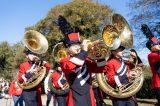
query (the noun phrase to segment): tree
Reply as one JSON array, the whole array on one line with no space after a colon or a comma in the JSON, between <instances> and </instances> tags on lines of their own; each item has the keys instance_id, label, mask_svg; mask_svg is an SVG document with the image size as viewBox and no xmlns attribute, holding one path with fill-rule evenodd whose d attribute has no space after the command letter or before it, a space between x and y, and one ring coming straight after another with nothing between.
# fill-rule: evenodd
<instances>
[{"instance_id":1,"label":"tree","mask_svg":"<svg viewBox=\"0 0 160 106\"><path fill-rule=\"evenodd\" d=\"M149 26L154 34L154 35L158 37L158 32L160 35L160 13L159 15L160 11L160 1L158 0L131 0L130 2L129 0L128 6L130 9L130 14L131 18L130 21L133 28L135 39L137 41L139 41L134 45L138 48L142 49L142 47L146 46L144 45L146 41L146 39L144 35L142 33L140 29L141 28L141 24L145 24L149 25ZM140 39L142 40L137 40ZM143 46L140 46L141 45Z\"/></svg>"},{"instance_id":2,"label":"tree","mask_svg":"<svg viewBox=\"0 0 160 106\"><path fill-rule=\"evenodd\" d=\"M19 71L17 71L19 68L20 63L23 61L24 61L25 57L24 52L23 54L24 47L20 41L19 43L12 45L14 46L11 46L7 43L9 42L3 42L1 43L0 44L0 77L2 77L6 79L13 79L13 78L16 74Z\"/></svg>"},{"instance_id":3,"label":"tree","mask_svg":"<svg viewBox=\"0 0 160 106\"><path fill-rule=\"evenodd\" d=\"M63 16L69 21L75 32L80 32L81 38L81 39L88 38L86 39L91 38L93 39L93 37L95 38L99 35L101 35L103 26L106 24L106 19L110 13L113 11L107 6L101 5L98 3L91 0L73 0L73 1L67 4L63 5L58 5L51 9L46 17L36 24L33 28L34 29L40 32L46 36L49 42L49 49L47 53L46 53L44 57L47 57L47 60L51 61L55 61L52 59L54 58L52 54L53 48L56 43L61 42L64 36L59 29L59 27L56 22L59 15L61 15Z\"/></svg>"},{"instance_id":4,"label":"tree","mask_svg":"<svg viewBox=\"0 0 160 106\"><path fill-rule=\"evenodd\" d=\"M24 52L24 45L23 47L22 42L18 42L18 43L13 45L12 47L12 51L14 55L14 62L12 64L14 70L19 69L20 64L24 61L26 60L26 58Z\"/></svg>"},{"instance_id":5,"label":"tree","mask_svg":"<svg viewBox=\"0 0 160 106\"><path fill-rule=\"evenodd\" d=\"M11 78L11 74L10 74L13 68L12 69L12 64L14 59L14 55L10 46L7 42L4 42L0 43L0 76L6 78Z\"/></svg>"}]
</instances>

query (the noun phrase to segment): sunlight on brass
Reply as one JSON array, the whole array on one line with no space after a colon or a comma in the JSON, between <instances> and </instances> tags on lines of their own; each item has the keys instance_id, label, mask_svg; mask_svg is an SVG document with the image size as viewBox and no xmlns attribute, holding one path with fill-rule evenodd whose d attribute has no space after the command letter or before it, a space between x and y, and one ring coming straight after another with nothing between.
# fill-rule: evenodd
<instances>
[{"instance_id":1,"label":"sunlight on brass","mask_svg":"<svg viewBox=\"0 0 160 106\"><path fill-rule=\"evenodd\" d=\"M113 45L117 43L115 42L114 42L116 38L120 39L121 45L127 48L132 48L133 46L133 38L131 30L128 23L127 22L124 17L119 14L113 14L112 17L112 25L106 25L103 30L102 35L102 37L107 47L112 48ZM111 87L108 83L108 78L107 73L100 73L96 74L97 81L99 86L102 91L106 93L106 94L116 98L126 98L135 95L141 88L143 84L144 78L144 77L143 73L141 69L137 68L137 64L136 64L134 69L130 70L133 71L135 71L137 74L138 75L134 77L136 78L131 78L129 82L129 83L123 85L118 88L119 87L115 88Z\"/></svg>"},{"instance_id":2,"label":"sunlight on brass","mask_svg":"<svg viewBox=\"0 0 160 106\"><path fill-rule=\"evenodd\" d=\"M31 51L36 54L40 54L45 53L48 49L48 42L46 38L40 33L36 31L32 30L28 30L30 31L26 31L24 35L24 44L26 47L27 48ZM30 89L36 87L43 79L46 73L46 67L40 65L41 63L39 57L35 56L34 58L35 62L40 63L37 66L37 70L33 72L32 76L28 79L27 79L26 83L25 81L23 82L18 81L18 85L23 89Z\"/></svg>"},{"instance_id":3,"label":"sunlight on brass","mask_svg":"<svg viewBox=\"0 0 160 106\"><path fill-rule=\"evenodd\" d=\"M103 30L102 35L103 40L105 44L109 47L112 47L114 42L114 39L119 37L118 34L118 30L112 25L106 25Z\"/></svg>"},{"instance_id":4,"label":"sunlight on brass","mask_svg":"<svg viewBox=\"0 0 160 106\"><path fill-rule=\"evenodd\" d=\"M112 26L113 24L118 31L120 33L118 34L120 38L121 42L121 45L127 48L132 48L133 46L133 35L130 27L128 23L124 17L121 15L116 13L112 15Z\"/></svg>"},{"instance_id":5,"label":"sunlight on brass","mask_svg":"<svg viewBox=\"0 0 160 106\"><path fill-rule=\"evenodd\" d=\"M61 43L56 44L53 49L53 54L55 62L58 62L59 63L61 59L67 58L69 56L67 52L65 46L64 48L63 42L59 42Z\"/></svg>"},{"instance_id":6,"label":"sunlight on brass","mask_svg":"<svg viewBox=\"0 0 160 106\"><path fill-rule=\"evenodd\" d=\"M30 31L26 31L24 35L24 45L31 51L37 54L41 54L46 52L48 49L48 42L46 38L42 34L38 32L33 30L28 30Z\"/></svg>"}]
</instances>

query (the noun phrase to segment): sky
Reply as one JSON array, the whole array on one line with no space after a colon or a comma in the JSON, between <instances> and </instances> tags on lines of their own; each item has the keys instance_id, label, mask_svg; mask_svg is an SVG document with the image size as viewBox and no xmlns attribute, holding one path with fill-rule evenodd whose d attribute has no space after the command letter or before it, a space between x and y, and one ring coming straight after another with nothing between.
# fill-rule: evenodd
<instances>
[{"instance_id":1,"label":"sky","mask_svg":"<svg viewBox=\"0 0 160 106\"><path fill-rule=\"evenodd\" d=\"M6 41L11 45L15 44L23 40L25 28L34 25L42 19L47 15L49 10L55 6L58 5L62 5L70 2L72 0L0 0L0 25L0 43L4 41ZM93 1L97 1L101 4L110 6L111 9L125 17L125 18L128 22L129 17L127 15L129 12L129 10L126 4L129 0L95 0ZM146 58L148 52L144 52L147 50L145 49L137 53L141 56L143 60L147 60Z\"/></svg>"},{"instance_id":2,"label":"sky","mask_svg":"<svg viewBox=\"0 0 160 106\"><path fill-rule=\"evenodd\" d=\"M10 44L12 45L17 43L18 42L23 40L23 39L25 28L30 26L34 25L46 16L49 10L55 6L58 5L64 4L69 2L72 0L0 0L0 5L1 3L0 10L0 43L4 41L6 41ZM108 5L117 12L124 16L126 19L127 17L127 8L125 5L127 0L119 0L122 2L117 2L117 0L95 0L104 5Z\"/></svg>"}]
</instances>

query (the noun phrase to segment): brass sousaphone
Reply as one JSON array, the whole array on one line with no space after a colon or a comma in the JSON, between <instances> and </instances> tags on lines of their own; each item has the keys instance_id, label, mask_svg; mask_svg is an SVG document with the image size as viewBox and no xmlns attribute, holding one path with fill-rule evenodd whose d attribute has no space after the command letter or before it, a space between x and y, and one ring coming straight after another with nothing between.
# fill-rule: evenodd
<instances>
[{"instance_id":1,"label":"brass sousaphone","mask_svg":"<svg viewBox=\"0 0 160 106\"><path fill-rule=\"evenodd\" d=\"M36 31L33 30L29 30L25 32L24 37L24 44L28 49L34 53L39 54L45 53L48 49L48 42L46 38L40 33ZM46 68L43 66L39 66L37 70L35 71L34 72L32 76L25 82L26 81L22 82L18 81L18 85L23 89L30 89L36 87L43 79L46 73ZM39 58L34 58L38 60L36 61L39 61Z\"/></svg>"},{"instance_id":2,"label":"brass sousaphone","mask_svg":"<svg viewBox=\"0 0 160 106\"><path fill-rule=\"evenodd\" d=\"M66 51L64 46L63 43L64 42L59 42L61 43L58 43L54 46L53 51L54 61L55 63L59 63L61 59L67 58L68 56L67 51ZM56 89L53 85L51 78L51 77L52 76L50 72L48 75L49 76L49 80L48 84L50 89L54 94L61 95L67 94L69 91L69 86L68 82L65 83L63 87L64 88L58 89Z\"/></svg>"},{"instance_id":3,"label":"brass sousaphone","mask_svg":"<svg viewBox=\"0 0 160 106\"><path fill-rule=\"evenodd\" d=\"M133 45L133 38L131 30L127 22L124 17L119 14L113 14L112 17L112 24L110 25L106 25L103 30L102 35L103 39L107 46L108 47L112 50L117 49L117 46L118 48L120 44L121 45L127 48L131 48ZM137 72L137 76L129 81L130 82L126 84L121 86L118 88L114 88L109 85L107 81L107 74L105 73L101 73L97 74L97 80L100 88L107 94L113 97L118 98L126 98L131 96L137 93L141 88L143 84L144 78L142 71L136 67L131 71L135 71Z\"/></svg>"}]
</instances>

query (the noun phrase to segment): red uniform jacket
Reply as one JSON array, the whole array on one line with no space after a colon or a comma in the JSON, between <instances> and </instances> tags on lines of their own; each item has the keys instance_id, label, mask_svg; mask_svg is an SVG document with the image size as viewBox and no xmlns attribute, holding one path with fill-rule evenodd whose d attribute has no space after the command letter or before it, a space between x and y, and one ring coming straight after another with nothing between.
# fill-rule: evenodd
<instances>
[{"instance_id":1,"label":"red uniform jacket","mask_svg":"<svg viewBox=\"0 0 160 106\"><path fill-rule=\"evenodd\" d=\"M15 83L15 81L14 79L11 83L9 91L9 95L12 96L20 96L22 93L22 88L19 87L18 84Z\"/></svg>"},{"instance_id":2,"label":"red uniform jacket","mask_svg":"<svg viewBox=\"0 0 160 106\"><path fill-rule=\"evenodd\" d=\"M107 72L108 78L108 82L112 87L116 87L121 85L127 82L128 82L129 78L127 78L127 73L131 72L130 71L129 65L131 64L127 63L127 64L122 61L122 62L116 58L114 57L113 57L109 59L105 65L99 68L101 70L103 70L103 72Z\"/></svg>"},{"instance_id":3,"label":"red uniform jacket","mask_svg":"<svg viewBox=\"0 0 160 106\"><path fill-rule=\"evenodd\" d=\"M68 106L96 106L95 100L92 88L92 80L91 76L92 72L97 73L100 71L96 69L97 64L90 60L91 59L86 58L87 56L86 52L82 50L77 56L73 57L69 57L60 61L60 66L61 64L62 69L65 74L68 84L69 82L70 88L70 89L67 101ZM87 95L86 97L83 95ZM91 103L88 103L89 102Z\"/></svg>"},{"instance_id":4,"label":"red uniform jacket","mask_svg":"<svg viewBox=\"0 0 160 106\"><path fill-rule=\"evenodd\" d=\"M52 82L54 85L56 89L60 89L62 85L60 82L60 81L62 78L61 79L61 74L57 72L54 72L52 75Z\"/></svg>"},{"instance_id":5,"label":"red uniform jacket","mask_svg":"<svg viewBox=\"0 0 160 106\"><path fill-rule=\"evenodd\" d=\"M127 73L131 72L130 71L129 65L128 65L124 62L122 63L116 59L114 58L113 58L109 60L106 66L108 77L108 83L113 87L119 86L123 84L128 82L129 78L127 77Z\"/></svg>"},{"instance_id":6,"label":"red uniform jacket","mask_svg":"<svg viewBox=\"0 0 160 106\"><path fill-rule=\"evenodd\" d=\"M27 61L23 63L20 65L19 77L19 81L22 82L24 81L24 78L23 77L26 71L27 71L32 67L30 63ZM37 87L38 99L38 106L42 106L41 95L41 88L40 83ZM45 66L48 71L50 69L50 65L51 64L47 63L43 66Z\"/></svg>"},{"instance_id":7,"label":"red uniform jacket","mask_svg":"<svg viewBox=\"0 0 160 106\"><path fill-rule=\"evenodd\" d=\"M21 76L24 75L26 71L30 69L32 67L30 63L27 61L23 63L20 65L19 77L19 81L22 82L24 81L23 77ZM46 63L45 66L48 71L50 68L50 64L48 63Z\"/></svg>"},{"instance_id":8,"label":"red uniform jacket","mask_svg":"<svg viewBox=\"0 0 160 106\"><path fill-rule=\"evenodd\" d=\"M160 66L160 54L156 53L150 53L148 56L148 60L150 65L153 76L152 77L152 88L160 88L160 77L158 76L158 72L157 72Z\"/></svg>"}]
</instances>

